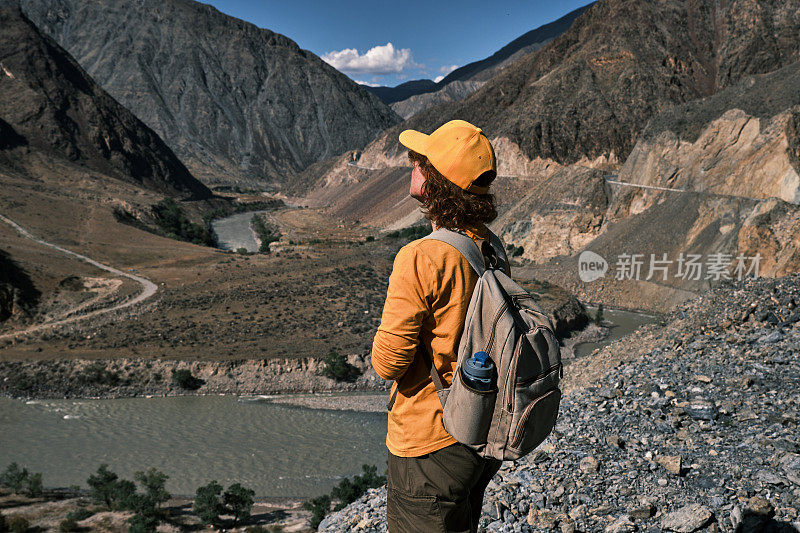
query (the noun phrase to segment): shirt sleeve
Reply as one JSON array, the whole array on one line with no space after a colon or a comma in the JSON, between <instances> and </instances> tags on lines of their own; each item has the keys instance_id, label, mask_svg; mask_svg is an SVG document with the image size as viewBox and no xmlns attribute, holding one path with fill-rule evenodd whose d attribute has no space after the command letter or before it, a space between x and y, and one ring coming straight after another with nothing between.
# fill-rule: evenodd
<instances>
[{"instance_id":1,"label":"shirt sleeve","mask_svg":"<svg viewBox=\"0 0 800 533\"><path fill-rule=\"evenodd\" d=\"M397 254L389 280L389 284L380 325L373 341L371 361L376 372L382 379L395 380L401 378L414 359L419 341L420 330L424 319L428 316L435 291L438 277L434 268L427 256L413 243L402 248Z\"/></svg>"}]
</instances>

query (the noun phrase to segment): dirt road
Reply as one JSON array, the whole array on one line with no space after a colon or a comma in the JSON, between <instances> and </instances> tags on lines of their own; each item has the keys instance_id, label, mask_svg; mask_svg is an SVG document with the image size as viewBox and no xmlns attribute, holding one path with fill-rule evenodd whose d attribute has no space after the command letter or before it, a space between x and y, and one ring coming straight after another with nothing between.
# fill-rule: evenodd
<instances>
[{"instance_id":1,"label":"dirt road","mask_svg":"<svg viewBox=\"0 0 800 533\"><path fill-rule=\"evenodd\" d=\"M96 267L116 275L131 279L142 286L142 290L138 295L131 299L108 308L100 309L63 319L36 325L17 331L0 335L0 339L11 339L45 329L60 326L133 306L144 301L154 295L158 289L156 285L143 277L128 273L104 264L85 256L38 238L33 235L14 221L0 214L0 220L13 228L24 237L44 246L46 246L83 261Z\"/></svg>"}]
</instances>

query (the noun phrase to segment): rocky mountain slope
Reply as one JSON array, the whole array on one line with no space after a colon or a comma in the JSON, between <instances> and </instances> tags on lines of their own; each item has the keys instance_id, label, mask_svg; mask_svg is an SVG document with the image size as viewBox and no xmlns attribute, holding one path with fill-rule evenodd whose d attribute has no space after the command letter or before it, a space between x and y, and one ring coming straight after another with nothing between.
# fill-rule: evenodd
<instances>
[{"instance_id":1,"label":"rocky mountain slope","mask_svg":"<svg viewBox=\"0 0 800 533\"><path fill-rule=\"evenodd\" d=\"M74 60L51 38L41 33L21 12L17 6L0 8L0 86L0 129L4 130L0 156L0 165L23 169L35 159L31 152L40 154L45 161L62 158L88 169L163 193L189 198L208 198L212 193L195 179L158 136L131 113L120 105L92 80Z\"/></svg>"},{"instance_id":2,"label":"rocky mountain slope","mask_svg":"<svg viewBox=\"0 0 800 533\"><path fill-rule=\"evenodd\" d=\"M401 84L396 87L366 87L366 89L375 94L387 104L404 104L400 106L391 105L403 118L407 118L423 109L442 102L461 99L473 92L505 67L521 57L537 50L568 29L576 19L592 4L590 3L565 15L554 21L534 29L515 39L487 58L467 64L453 71L438 82L427 80L416 80Z\"/></svg>"},{"instance_id":3,"label":"rocky mountain slope","mask_svg":"<svg viewBox=\"0 0 800 533\"><path fill-rule=\"evenodd\" d=\"M95 1L85 0L31 0L23 3L26 14L45 32L54 37L104 89L157 132L194 174L207 184L281 185L298 171L319 160L365 145L380 131L397 122L397 116L374 96L286 37L222 14L213 7L189 0Z\"/></svg>"},{"instance_id":4,"label":"rocky mountain slope","mask_svg":"<svg viewBox=\"0 0 800 533\"><path fill-rule=\"evenodd\" d=\"M555 431L538 450L519 460L506 462L488 486L480 523L489 531L590 531L621 532L644 531L795 531L800 529L800 445L796 439L800 410L800 277L796 275L776 280L755 280L724 286L669 313L663 326L649 326L592 354L592 360L569 366L564 371L566 390ZM385 531L385 488L375 489L321 523L319 531Z\"/></svg>"},{"instance_id":5,"label":"rocky mountain slope","mask_svg":"<svg viewBox=\"0 0 800 533\"><path fill-rule=\"evenodd\" d=\"M390 168L408 164L395 136L405 127L429 131L452 116L473 120L487 131L498 155L499 177L493 186L502 209L492 228L508 242L524 249L523 257L535 263L527 274L548 279L588 299L630 307L662 309L710 286L704 274L698 279L676 276L676 262L666 279L647 280L647 263L641 281L614 279L614 263L618 254L666 254L674 261L683 253L692 253L761 256L760 274L774 276L800 270L798 130L800 105L797 45L800 13L783 3L745 1L722 5L633 3L622 0L602 0L586 11L567 32L540 51L518 61L462 104L446 104L425 112L388 131L355 157L355 166L331 167L312 193L312 198L330 198L332 212L386 226L420 219L414 203L403 199L408 180L386 181ZM588 285L578 278L578 254L587 248L609 260L612 271L603 279ZM380 184L395 191L381 189L386 202L379 205L349 197L343 187L357 195ZM716 40L709 42L707 32L695 36L703 28L716 28ZM519 122L530 119L540 124L529 131ZM610 24L623 29L612 35Z\"/></svg>"},{"instance_id":6,"label":"rocky mountain slope","mask_svg":"<svg viewBox=\"0 0 800 533\"><path fill-rule=\"evenodd\" d=\"M800 14L793 3L765 0L744 0L721 4L712 0L684 3L623 0L600 0L585 11L568 30L537 52L519 59L466 100L434 107L389 130L366 149L361 162L367 166L398 154L397 134L406 127L429 132L455 116L481 126L491 139L504 138L516 145L528 160L545 159L565 164L601 158L621 162L627 157L649 118L674 106L713 94L748 75L771 72L800 59L796 38L800 30Z\"/></svg>"}]
</instances>

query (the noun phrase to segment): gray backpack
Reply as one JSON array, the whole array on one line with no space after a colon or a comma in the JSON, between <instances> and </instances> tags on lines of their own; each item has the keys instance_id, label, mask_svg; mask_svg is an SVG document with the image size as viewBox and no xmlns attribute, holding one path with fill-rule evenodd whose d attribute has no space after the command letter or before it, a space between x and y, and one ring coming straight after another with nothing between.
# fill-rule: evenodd
<instances>
[{"instance_id":1,"label":"gray backpack","mask_svg":"<svg viewBox=\"0 0 800 533\"><path fill-rule=\"evenodd\" d=\"M456 370L450 388L444 388L440 377L433 366L431 356L422 349L443 408L443 425L449 434L484 457L505 460L516 460L534 450L551 432L556 422L561 396L559 386L562 373L560 350L551 322L529 293L515 282L500 268L507 259L501 240L490 232L490 242L484 242L482 251L470 237L454 231L440 229L425 237L450 244L464 256L479 276L468 309L458 350ZM494 386L490 391L479 391L465 384L462 368L465 361L479 351L487 352L496 367Z\"/></svg>"}]
</instances>

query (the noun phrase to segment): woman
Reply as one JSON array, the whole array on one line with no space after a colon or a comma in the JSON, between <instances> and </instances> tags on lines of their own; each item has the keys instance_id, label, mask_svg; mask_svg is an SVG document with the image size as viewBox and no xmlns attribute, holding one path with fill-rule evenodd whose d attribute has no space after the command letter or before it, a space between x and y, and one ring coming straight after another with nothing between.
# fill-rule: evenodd
<instances>
[{"instance_id":1,"label":"woman","mask_svg":"<svg viewBox=\"0 0 800 533\"><path fill-rule=\"evenodd\" d=\"M442 407L429 372L431 360L445 386L450 386L455 368L457 349L470 299L478 277L465 258L449 244L434 240L417 240L403 247L395 258L381 322L373 342L372 364L379 377L396 381L392 388L386 443L388 449L387 518L390 532L477 531L485 487L500 467L501 461L482 458L448 434L442 424ZM419 201L433 228L446 228L463 232L478 243L489 236L486 224L498 216L488 187L496 176L495 154L490 143L480 129L465 121L455 120L445 124L429 135L412 130L403 131L398 140L409 149L409 158L413 165L409 193Z\"/></svg>"}]
</instances>

